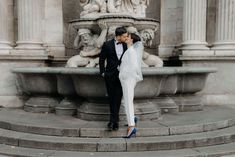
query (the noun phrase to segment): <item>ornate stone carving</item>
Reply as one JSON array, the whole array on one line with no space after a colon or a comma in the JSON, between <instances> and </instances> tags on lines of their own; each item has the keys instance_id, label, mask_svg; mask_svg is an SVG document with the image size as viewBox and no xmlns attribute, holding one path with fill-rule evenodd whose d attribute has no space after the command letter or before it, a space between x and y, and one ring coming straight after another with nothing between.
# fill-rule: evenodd
<instances>
[{"instance_id":1,"label":"ornate stone carving","mask_svg":"<svg viewBox=\"0 0 235 157\"><path fill-rule=\"evenodd\" d=\"M147 53L149 52L143 51L143 62L147 65L153 67L163 67L163 62L158 56ZM150 29L145 29L140 32L140 35L142 39L142 41L145 47L149 48L152 44L152 42L154 38L155 33L154 30ZM143 66L145 65L143 64L142 64Z\"/></svg>"},{"instance_id":2,"label":"ornate stone carving","mask_svg":"<svg viewBox=\"0 0 235 157\"><path fill-rule=\"evenodd\" d=\"M98 12L102 13L106 13L107 11L107 5L106 0L80 0L80 5L83 7L83 11L81 13L81 17L88 15L92 13L98 13Z\"/></svg>"},{"instance_id":3,"label":"ornate stone carving","mask_svg":"<svg viewBox=\"0 0 235 157\"><path fill-rule=\"evenodd\" d=\"M145 17L145 10L148 4L149 4L149 0L80 0L80 4L83 8L83 10L81 13L81 17L83 18L90 17L95 18L100 16L101 15L105 15L108 13L117 13L122 14L131 15L134 17Z\"/></svg>"},{"instance_id":4,"label":"ornate stone carving","mask_svg":"<svg viewBox=\"0 0 235 157\"><path fill-rule=\"evenodd\" d=\"M97 57L100 52L101 47L106 40L114 39L115 35L115 29L121 26L125 26L130 33L135 33L143 37L144 47L150 47L154 38L155 31L157 31L159 27L159 22L153 19L145 18L145 10L148 4L149 4L149 0L80 0L80 4L83 8L83 11L81 13L81 19L71 21L72 26L79 31L78 32L74 42L74 46L80 53L68 60L66 67L94 67L98 65L98 59ZM143 59L142 66L145 67L153 66L157 67L161 67L163 63L161 59L144 51L143 55Z\"/></svg>"},{"instance_id":5,"label":"ornate stone carving","mask_svg":"<svg viewBox=\"0 0 235 157\"><path fill-rule=\"evenodd\" d=\"M107 31L108 29L105 23L99 23L101 29L102 27L102 30L99 36L96 34L92 34L91 30L87 29L79 29L76 37L74 43L74 47L78 49L80 51L79 55L74 56L67 61L66 67L93 67L97 66L99 61L97 56L100 52L100 49L106 39Z\"/></svg>"}]
</instances>

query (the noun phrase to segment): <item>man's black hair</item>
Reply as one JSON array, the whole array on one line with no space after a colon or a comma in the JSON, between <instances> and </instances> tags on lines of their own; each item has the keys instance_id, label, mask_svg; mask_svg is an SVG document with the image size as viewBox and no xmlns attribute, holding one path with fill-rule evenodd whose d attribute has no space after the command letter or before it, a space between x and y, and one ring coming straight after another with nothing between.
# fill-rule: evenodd
<instances>
[{"instance_id":1,"label":"man's black hair","mask_svg":"<svg viewBox=\"0 0 235 157\"><path fill-rule=\"evenodd\" d=\"M117 27L119 28L116 28L115 32L115 36L120 36L126 33L127 33L127 32L126 28L122 27Z\"/></svg>"}]
</instances>

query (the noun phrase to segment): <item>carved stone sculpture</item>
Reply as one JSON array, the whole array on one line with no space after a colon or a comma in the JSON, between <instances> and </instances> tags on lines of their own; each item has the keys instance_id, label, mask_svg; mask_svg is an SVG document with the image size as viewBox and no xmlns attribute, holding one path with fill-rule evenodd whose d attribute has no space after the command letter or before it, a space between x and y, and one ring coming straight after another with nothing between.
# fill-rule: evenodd
<instances>
[{"instance_id":1,"label":"carved stone sculpture","mask_svg":"<svg viewBox=\"0 0 235 157\"><path fill-rule=\"evenodd\" d=\"M100 27L102 28L102 31L100 35L99 36L95 34L93 35L91 31L88 29L79 29L77 36L75 39L74 44L75 48L77 48L80 52L80 54L75 56L74 56L67 61L66 67L93 67L97 66L99 61L98 58L98 54L100 53L100 49L106 39L107 30L107 26L105 26L105 24L100 23Z\"/></svg>"},{"instance_id":2,"label":"carved stone sculpture","mask_svg":"<svg viewBox=\"0 0 235 157\"><path fill-rule=\"evenodd\" d=\"M80 0L80 4L83 8L83 10L81 13L81 17L91 17L95 18L96 17L100 15L98 14L105 15L108 13L115 13L131 15L135 17L145 17L145 12L146 8L149 3L149 0Z\"/></svg>"},{"instance_id":3,"label":"carved stone sculpture","mask_svg":"<svg viewBox=\"0 0 235 157\"><path fill-rule=\"evenodd\" d=\"M158 56L154 55L152 55L148 53L145 50L143 53L143 62L149 66L152 67L163 67L163 62ZM154 30L150 29L145 29L140 32L140 35L142 39L142 41L145 47L150 47L152 44L152 42L154 38Z\"/></svg>"},{"instance_id":4,"label":"carved stone sculpture","mask_svg":"<svg viewBox=\"0 0 235 157\"><path fill-rule=\"evenodd\" d=\"M80 4L83 8L83 11L81 13L81 17L85 16L91 13L106 13L107 11L107 7L106 0L80 0Z\"/></svg>"}]
</instances>

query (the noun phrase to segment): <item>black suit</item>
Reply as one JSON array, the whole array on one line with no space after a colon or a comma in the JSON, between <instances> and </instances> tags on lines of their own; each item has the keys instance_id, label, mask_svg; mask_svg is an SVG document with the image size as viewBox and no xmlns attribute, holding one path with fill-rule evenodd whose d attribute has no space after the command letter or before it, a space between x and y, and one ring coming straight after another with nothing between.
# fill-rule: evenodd
<instances>
[{"instance_id":1,"label":"black suit","mask_svg":"<svg viewBox=\"0 0 235 157\"><path fill-rule=\"evenodd\" d=\"M118 66L119 66L121 61L118 59L117 54L115 48L115 39L108 41L103 44L100 55L99 60L100 74L102 74L104 73L107 92L108 93L110 109L110 122L113 123L118 123L119 119L119 113L122 95L122 89L120 81L118 76L119 76ZM122 43L123 47L123 55L126 50L127 50L127 46L126 43ZM105 65L105 59L107 62L106 68Z\"/></svg>"}]
</instances>

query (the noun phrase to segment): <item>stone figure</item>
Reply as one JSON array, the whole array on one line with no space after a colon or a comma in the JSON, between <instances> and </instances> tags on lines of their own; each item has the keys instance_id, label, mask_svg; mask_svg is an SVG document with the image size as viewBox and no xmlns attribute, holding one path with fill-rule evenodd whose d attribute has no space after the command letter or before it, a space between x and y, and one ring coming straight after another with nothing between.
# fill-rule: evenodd
<instances>
[{"instance_id":1,"label":"stone figure","mask_svg":"<svg viewBox=\"0 0 235 157\"><path fill-rule=\"evenodd\" d=\"M162 59L161 59L157 56L156 55L152 55L148 53L145 51L143 51L143 62L149 66L154 67L163 67L163 63ZM142 40L143 43L145 47L150 47L152 44L152 42L154 38L154 30L150 29L144 29L146 30L142 30L140 33Z\"/></svg>"},{"instance_id":2,"label":"stone figure","mask_svg":"<svg viewBox=\"0 0 235 157\"><path fill-rule=\"evenodd\" d=\"M145 17L145 10L148 4L149 4L149 0L80 0L80 4L83 8L83 10L81 13L81 17L93 17L93 18L99 15L99 13L105 14L108 13L119 13L131 15L138 17Z\"/></svg>"},{"instance_id":3,"label":"stone figure","mask_svg":"<svg viewBox=\"0 0 235 157\"><path fill-rule=\"evenodd\" d=\"M148 4L149 4L149 0L116 0L115 5L115 6L119 13L128 13L138 17L145 17L145 10Z\"/></svg>"},{"instance_id":4,"label":"stone figure","mask_svg":"<svg viewBox=\"0 0 235 157\"><path fill-rule=\"evenodd\" d=\"M107 5L106 0L80 0L80 4L83 8L83 11L81 13L81 17L83 17L92 13L106 13L107 11Z\"/></svg>"},{"instance_id":5,"label":"stone figure","mask_svg":"<svg viewBox=\"0 0 235 157\"><path fill-rule=\"evenodd\" d=\"M99 61L98 58L98 54L100 53L100 49L106 39L107 31L108 30L106 25L104 23L100 23L99 26L100 26L102 30L99 36L95 34L93 35L91 31L88 29L79 29L78 33L75 39L74 44L75 48L77 48L80 52L80 54L75 56L74 56L67 61L66 67L93 67L97 66Z\"/></svg>"}]
</instances>

